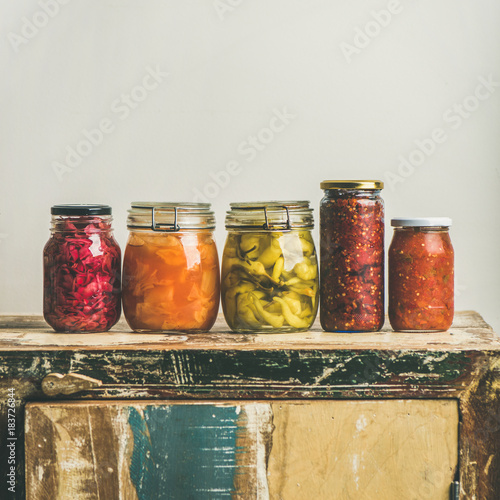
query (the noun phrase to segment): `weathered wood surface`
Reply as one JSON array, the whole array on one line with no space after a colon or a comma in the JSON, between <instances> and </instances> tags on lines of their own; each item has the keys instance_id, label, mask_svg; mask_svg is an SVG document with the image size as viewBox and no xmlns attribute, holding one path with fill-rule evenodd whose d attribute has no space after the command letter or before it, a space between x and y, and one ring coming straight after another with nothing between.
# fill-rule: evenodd
<instances>
[{"instance_id":1,"label":"weathered wood surface","mask_svg":"<svg viewBox=\"0 0 500 500\"><path fill-rule=\"evenodd\" d=\"M454 324L448 332L428 333L405 333L393 332L387 322L381 332L369 333L330 333L322 331L318 320L309 332L302 332L290 334L235 334L230 332L221 316L212 330L205 334L160 333L132 333L123 319L109 332L97 334L56 334L44 321L42 317L32 316L0 316L0 351L18 350L39 351L87 349L95 350L124 349L176 350L193 349L257 349L276 350L289 349L302 350L317 349L332 350L350 347L362 350L385 348L443 350L480 350L494 346L500 348L500 339L476 312L468 311L456 313Z\"/></svg>"},{"instance_id":2,"label":"weathered wood surface","mask_svg":"<svg viewBox=\"0 0 500 500\"><path fill-rule=\"evenodd\" d=\"M225 333L182 336L147 335L146 337L163 338L162 342L141 342L142 334L116 333L120 340L116 344L108 339L115 334L81 335L42 333L33 326L33 318L27 320L29 327L25 333L10 333L12 321L6 321L10 328L0 329L0 398L12 382L17 384L20 399L46 398L40 389L43 378L51 373L85 375L102 382L101 386L74 396L80 398L104 397L109 398L291 398L314 397L326 398L407 397L458 397L488 366L488 352L500 352L500 342L477 313L458 313L457 327L444 334L403 334L387 333L346 335L312 332L289 335L236 335ZM75 338L88 341L86 345L56 345ZM101 338L109 338L101 344L95 340Z\"/></svg>"},{"instance_id":3,"label":"weathered wood surface","mask_svg":"<svg viewBox=\"0 0 500 500\"><path fill-rule=\"evenodd\" d=\"M458 397L487 365L487 355L480 351L443 350L419 351L387 347L383 350L359 350L352 348L329 350L318 349L306 350L283 349L279 350L254 349L226 350L209 349L181 350L120 349L101 351L0 351L0 396L13 384L19 383L18 394L23 397L47 398L41 389L42 379L52 373L66 374L73 373L88 376L100 381L102 385L75 395L76 397L141 398L299 398L306 397L329 398L404 397ZM73 394L54 397L73 398Z\"/></svg>"},{"instance_id":4,"label":"weathered wood surface","mask_svg":"<svg viewBox=\"0 0 500 500\"><path fill-rule=\"evenodd\" d=\"M352 402L344 401L309 403L295 402L272 405L274 430L268 470L270 499L321 499L386 500L419 499L448 500L450 486L457 468L458 438L458 410L456 401L449 400L368 401Z\"/></svg>"},{"instance_id":5,"label":"weathered wood surface","mask_svg":"<svg viewBox=\"0 0 500 500\"><path fill-rule=\"evenodd\" d=\"M6 438L6 412L7 388L14 387L18 401L17 422L18 449L17 473L18 485L15 496L8 496L4 484L0 484L0 499L24 499L23 410L26 401L122 399L190 400L274 400L297 399L310 400L351 399L454 398L459 401L461 418L459 471L463 500L498 500L500 495L500 346L498 338L477 313L457 313L455 324L449 332L438 334L403 334L388 332L349 335L327 334L316 330L295 335L237 335L216 331L201 335L133 334L118 330L109 334L89 335L53 334L39 318L26 317L20 322L14 317L0 319L0 471L5 471L7 459ZM49 397L41 389L43 379L50 373L77 374L94 378L102 382L100 387L74 394Z\"/></svg>"},{"instance_id":6,"label":"weathered wood surface","mask_svg":"<svg viewBox=\"0 0 500 500\"><path fill-rule=\"evenodd\" d=\"M485 362L487 367L482 372L482 376L476 377L466 391L461 395L460 400L461 427L460 432L460 458L459 463L461 491L460 500L500 500L500 355L491 353Z\"/></svg>"},{"instance_id":7,"label":"weathered wood surface","mask_svg":"<svg viewBox=\"0 0 500 500\"><path fill-rule=\"evenodd\" d=\"M242 403L236 402L186 403L42 403L29 404L26 409L27 500L56 500L100 498L108 500L195 499L252 499L383 500L419 499L448 500L449 487L457 469L458 435L458 410L456 401L380 401L266 402Z\"/></svg>"}]
</instances>

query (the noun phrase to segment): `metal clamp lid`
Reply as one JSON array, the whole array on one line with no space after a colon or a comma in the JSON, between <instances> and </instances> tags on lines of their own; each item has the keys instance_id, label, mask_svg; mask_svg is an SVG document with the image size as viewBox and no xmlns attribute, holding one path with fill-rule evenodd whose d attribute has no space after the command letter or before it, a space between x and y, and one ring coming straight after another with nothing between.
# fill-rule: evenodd
<instances>
[{"instance_id":1,"label":"metal clamp lid","mask_svg":"<svg viewBox=\"0 0 500 500\"><path fill-rule=\"evenodd\" d=\"M157 232L175 232L183 230L210 229L215 229L215 218L214 214L210 209L210 204L206 203L196 203L182 202L178 203L168 202L132 202L127 222L127 228L132 229L149 230Z\"/></svg>"},{"instance_id":2,"label":"metal clamp lid","mask_svg":"<svg viewBox=\"0 0 500 500\"><path fill-rule=\"evenodd\" d=\"M267 211L267 207L263 207L264 209L265 222L262 228L266 230L277 229L279 225L280 227L280 223L269 224L269 219ZM291 225L289 208L287 206L283 206L283 207L286 212L286 222L285 220L283 229L287 230L291 230Z\"/></svg>"},{"instance_id":3,"label":"metal clamp lid","mask_svg":"<svg viewBox=\"0 0 500 500\"><path fill-rule=\"evenodd\" d=\"M313 215L313 211L309 206L309 201L271 201L268 202L230 203L231 210L227 212L226 219L226 228L231 229L259 229L273 231L288 231L295 228L312 229L314 226Z\"/></svg>"},{"instance_id":4,"label":"metal clamp lid","mask_svg":"<svg viewBox=\"0 0 500 500\"><path fill-rule=\"evenodd\" d=\"M179 231L180 228L177 222L177 213L178 207L173 207L174 213L174 219L173 224L161 223L156 221L155 212L158 209L155 207L151 207L151 217L152 223L150 227L153 231Z\"/></svg>"}]
</instances>

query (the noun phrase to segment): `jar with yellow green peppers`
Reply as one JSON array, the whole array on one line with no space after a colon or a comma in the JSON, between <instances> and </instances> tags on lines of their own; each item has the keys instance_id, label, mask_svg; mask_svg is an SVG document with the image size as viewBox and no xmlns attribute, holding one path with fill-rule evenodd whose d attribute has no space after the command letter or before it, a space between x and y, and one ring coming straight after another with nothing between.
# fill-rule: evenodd
<instances>
[{"instance_id":1,"label":"jar with yellow green peppers","mask_svg":"<svg viewBox=\"0 0 500 500\"><path fill-rule=\"evenodd\" d=\"M319 282L317 256L311 233L313 226L312 210L307 201L232 203L231 210L227 212L226 223L228 234L222 258L221 292L224 315L229 327L236 332L259 332L264 333L304 331L310 328L317 315Z\"/></svg>"}]
</instances>

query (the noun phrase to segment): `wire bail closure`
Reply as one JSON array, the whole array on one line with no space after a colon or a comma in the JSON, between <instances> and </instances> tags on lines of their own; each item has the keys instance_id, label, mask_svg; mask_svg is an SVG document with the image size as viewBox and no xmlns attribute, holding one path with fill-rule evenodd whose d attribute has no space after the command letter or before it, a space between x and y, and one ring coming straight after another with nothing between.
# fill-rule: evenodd
<instances>
[{"instance_id":1,"label":"wire bail closure","mask_svg":"<svg viewBox=\"0 0 500 500\"><path fill-rule=\"evenodd\" d=\"M265 206L263 207L264 211L265 222L262 229L267 230L282 229L289 230L291 229L291 225L289 209L287 206L284 206L278 207L284 209L286 212L287 218L285 222L280 223L280 222L273 224L270 225L268 221L267 207ZM279 224L284 224L284 227L280 227L282 226Z\"/></svg>"},{"instance_id":2,"label":"wire bail closure","mask_svg":"<svg viewBox=\"0 0 500 500\"><path fill-rule=\"evenodd\" d=\"M313 215L313 210L309 205L308 201L279 200L281 201L266 201L230 203L230 210L226 212L226 219L225 221L226 229L232 230L290 231L297 229L302 229L306 230L314 228Z\"/></svg>"},{"instance_id":3,"label":"wire bail closure","mask_svg":"<svg viewBox=\"0 0 500 500\"><path fill-rule=\"evenodd\" d=\"M155 219L155 212L158 207L151 207L151 215L152 219L151 230L158 232L176 232L181 229L177 223L177 207L173 207L174 211L174 220L173 224L163 223L157 223Z\"/></svg>"}]
</instances>

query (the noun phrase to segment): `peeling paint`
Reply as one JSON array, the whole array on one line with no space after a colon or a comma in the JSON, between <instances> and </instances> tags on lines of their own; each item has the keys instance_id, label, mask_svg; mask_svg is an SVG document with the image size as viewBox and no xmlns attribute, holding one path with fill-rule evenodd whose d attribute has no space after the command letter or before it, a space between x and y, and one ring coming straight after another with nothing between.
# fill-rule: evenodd
<instances>
[{"instance_id":1,"label":"peeling paint","mask_svg":"<svg viewBox=\"0 0 500 500\"><path fill-rule=\"evenodd\" d=\"M256 477L256 490L258 493L257 498L260 500L269 500L269 491L267 473L268 460L270 440L274 427L272 423L273 419L271 406L262 404L245 405L245 411L248 421L248 429L255 433L255 441L256 457L255 461Z\"/></svg>"}]
</instances>

